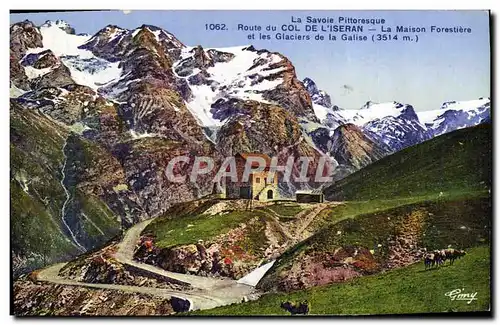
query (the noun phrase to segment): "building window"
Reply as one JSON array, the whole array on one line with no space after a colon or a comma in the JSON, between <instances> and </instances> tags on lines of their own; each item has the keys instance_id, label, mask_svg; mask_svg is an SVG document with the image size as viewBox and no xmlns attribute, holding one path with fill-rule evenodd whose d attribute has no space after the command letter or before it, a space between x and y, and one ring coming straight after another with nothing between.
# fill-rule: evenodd
<instances>
[{"instance_id":1,"label":"building window","mask_svg":"<svg viewBox=\"0 0 500 325\"><path fill-rule=\"evenodd\" d=\"M256 177L256 183L260 183L260 178L258 177Z\"/></svg>"}]
</instances>

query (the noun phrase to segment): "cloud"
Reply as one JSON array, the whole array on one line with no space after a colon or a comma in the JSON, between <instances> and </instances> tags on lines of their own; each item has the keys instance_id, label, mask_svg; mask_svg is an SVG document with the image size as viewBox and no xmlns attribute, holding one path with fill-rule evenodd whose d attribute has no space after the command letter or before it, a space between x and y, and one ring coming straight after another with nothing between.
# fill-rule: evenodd
<instances>
[{"instance_id":1,"label":"cloud","mask_svg":"<svg viewBox=\"0 0 500 325\"><path fill-rule=\"evenodd\" d=\"M131 13L133 11L131 10L122 10L123 14L125 14L126 15Z\"/></svg>"}]
</instances>

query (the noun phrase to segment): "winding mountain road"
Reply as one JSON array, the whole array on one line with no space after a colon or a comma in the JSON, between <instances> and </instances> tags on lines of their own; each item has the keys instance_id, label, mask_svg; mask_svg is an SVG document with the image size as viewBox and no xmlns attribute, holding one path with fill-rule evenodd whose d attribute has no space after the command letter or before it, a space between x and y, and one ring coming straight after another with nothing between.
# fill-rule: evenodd
<instances>
[{"instance_id":1,"label":"winding mountain road","mask_svg":"<svg viewBox=\"0 0 500 325\"><path fill-rule=\"evenodd\" d=\"M191 304L191 310L204 309L209 309L234 303L240 303L243 299L247 299L250 294L255 293L254 287L239 283L235 280L227 279L221 279L170 272L160 268L147 264L134 261L133 257L135 246L139 239L142 231L152 220L150 219L137 224L127 230L122 241L118 245L118 249L114 257L122 264L129 265L147 272L156 274L179 283L189 284L194 289L189 291L177 291L168 289L111 284L91 283L80 282L59 276L59 272L66 263L62 263L56 264L41 270L37 275L37 280L63 285L78 286L92 288L116 290L154 295L166 298L174 297L189 300Z\"/></svg>"},{"instance_id":2,"label":"winding mountain road","mask_svg":"<svg viewBox=\"0 0 500 325\"><path fill-rule=\"evenodd\" d=\"M118 245L118 249L114 256L120 263L138 268L145 271L154 273L166 278L172 279L183 284L189 284L194 288L206 290L212 290L218 288L225 288L230 287L236 283L236 280L226 279L219 279L208 277L171 272L152 265L139 262L134 260L133 257L136 245L142 232L152 220L148 219L133 226L127 230L122 241Z\"/></svg>"},{"instance_id":3,"label":"winding mountain road","mask_svg":"<svg viewBox=\"0 0 500 325\"><path fill-rule=\"evenodd\" d=\"M149 294L165 298L170 298L175 297L191 301L191 310L204 309L208 309L227 304L227 300L219 299L208 295L203 292L191 291L186 292L182 291L177 291L166 289L150 287L144 287L125 285L81 282L60 277L59 272L66 263L59 263L51 266L40 271L37 275L37 280L62 285L77 286L97 289L118 290L123 292Z\"/></svg>"},{"instance_id":4,"label":"winding mountain road","mask_svg":"<svg viewBox=\"0 0 500 325\"><path fill-rule=\"evenodd\" d=\"M78 286L92 288L114 290L155 295L165 298L176 297L190 301L190 310L209 309L234 303L238 303L251 297L257 297L258 293L253 286L243 284L231 279L222 279L171 272L155 266L139 262L133 259L135 248L140 238L142 232L154 219L149 219L133 226L126 231L114 256L117 261L145 272L177 283L190 285L193 290L179 291L161 288L124 285L81 282L59 276L59 272L66 263L55 264L39 271L37 275L37 280L63 285ZM286 231L287 235L296 240L313 220L329 204L320 204L312 209L302 213L299 223L293 235Z\"/></svg>"}]
</instances>

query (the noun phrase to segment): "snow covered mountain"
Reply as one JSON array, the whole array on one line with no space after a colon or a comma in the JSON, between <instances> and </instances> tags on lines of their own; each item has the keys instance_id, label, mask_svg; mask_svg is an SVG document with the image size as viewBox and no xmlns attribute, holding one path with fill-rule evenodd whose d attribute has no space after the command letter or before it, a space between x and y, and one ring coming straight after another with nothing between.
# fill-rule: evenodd
<instances>
[{"instance_id":1,"label":"snow covered mountain","mask_svg":"<svg viewBox=\"0 0 500 325\"><path fill-rule=\"evenodd\" d=\"M23 65L30 81L41 77L51 72L61 64L50 67L42 67L35 65L36 61L41 60L44 55L50 55L59 60L69 69L71 77L75 83L89 87L95 90L105 84L118 77L122 70L118 68L119 62L110 62L96 57L91 51L77 48L88 41L90 36L75 35L74 29L67 23L58 19L56 22L48 21L39 28L43 43L43 47L28 48L23 59Z\"/></svg>"},{"instance_id":2,"label":"snow covered mountain","mask_svg":"<svg viewBox=\"0 0 500 325\"><path fill-rule=\"evenodd\" d=\"M317 86L310 78L306 78L304 83L312 98L316 98L316 102L313 102L314 111L321 124L331 132L340 126L350 123L359 126L367 137L378 143L383 147L390 148L388 152L395 152L430 139L434 137L454 130L479 124L490 120L490 98L484 98L477 100L455 102L453 101L444 103L440 109L436 110L416 112L412 105L397 102L377 103L369 101L359 109L341 109L335 110L331 109L331 103L323 101ZM309 127L308 134L325 134L325 131L317 132ZM318 145L319 139L314 137L313 141Z\"/></svg>"},{"instance_id":3,"label":"snow covered mountain","mask_svg":"<svg viewBox=\"0 0 500 325\"><path fill-rule=\"evenodd\" d=\"M226 156L242 152L259 152L278 157L283 164L289 157L312 156L308 177L313 177L321 158L327 157L330 166L336 166L334 178L340 179L393 152L455 129L489 121L489 98L471 102L448 102L441 110L416 113L411 105L395 102L378 104L370 102L359 110L339 109L326 92L320 90L310 77L300 81L290 60L282 54L248 46L221 48L204 48L200 46L187 46L166 30L146 24L131 30L112 25L106 26L93 35L79 34L66 22L59 20L37 26L28 20L10 25L11 154L11 186L22 200L16 203L12 219L20 228L33 207L47 219L47 236L64 242L68 249L56 256L72 256L110 238L119 228L162 213L173 204L198 198L210 193L213 188L213 174L203 175L197 182L173 183L165 173L168 162L179 155L188 156L193 163L195 156L214 157L216 170ZM15 253L23 269L34 258L41 264L51 261L38 258L50 250L40 251L32 243L16 242ZM280 184L283 195L292 195L296 189L318 187L324 184L300 183ZM178 168L186 174L193 167L190 163ZM298 173L301 163L297 161L292 170Z\"/></svg>"},{"instance_id":4,"label":"snow covered mountain","mask_svg":"<svg viewBox=\"0 0 500 325\"><path fill-rule=\"evenodd\" d=\"M286 67L281 64L283 58L279 55L265 51L257 51L250 47L242 47L211 49L204 50L200 47L182 49L179 61L174 64L174 70L178 76L186 80L190 87L192 95L187 102L187 106L203 126L221 126L227 118L231 116L231 112L212 109L212 105L218 101L233 98L269 103L266 97L267 92L271 91L284 82L282 75Z\"/></svg>"},{"instance_id":5,"label":"snow covered mountain","mask_svg":"<svg viewBox=\"0 0 500 325\"><path fill-rule=\"evenodd\" d=\"M427 129L419 120L418 116L412 106L407 104L402 104L398 102L382 103L367 102L360 110L348 110L342 111L346 119L361 127L371 138L376 139L388 145L392 152L401 150L409 146L414 145L432 138L432 132Z\"/></svg>"},{"instance_id":6,"label":"snow covered mountain","mask_svg":"<svg viewBox=\"0 0 500 325\"><path fill-rule=\"evenodd\" d=\"M490 120L490 98L481 98L477 100L444 102L440 110L435 110L420 112L418 114L420 120L425 124L427 128L433 131L434 137L457 129L473 126Z\"/></svg>"},{"instance_id":7,"label":"snow covered mountain","mask_svg":"<svg viewBox=\"0 0 500 325\"><path fill-rule=\"evenodd\" d=\"M411 105L396 102L382 103L367 102L360 110L338 108L327 93L319 88L311 78L305 78L302 82L297 79L295 69L289 60L281 54L248 46L204 49L200 46L186 46L171 33L155 26L146 25L130 30L109 24L92 36L79 34L66 21L48 21L39 27L27 22L11 25L15 56L10 69L15 69L14 78L11 78L11 94L27 105L36 106L46 113L60 118L66 122L78 123L79 109L72 111L73 116L63 113L69 98L76 97L75 90L89 98L76 99L87 105L101 96L110 105L119 105L119 113L135 137L148 134L201 141L200 133L216 144L219 130L231 119L241 113L236 102L254 101L265 104L277 104L297 117L306 140L321 154L326 153L319 149L325 145L319 142L342 125L355 124L369 138L394 152L452 130L480 123L489 119L489 99L466 102L448 102L439 110L416 113ZM16 36L21 30L25 35L28 31L34 43L26 45ZM174 125L160 121L159 117L175 121ZM188 127L186 122L193 120L198 127ZM74 83L91 89L71 87ZM47 86L58 88L48 92ZM93 125L88 125L85 130L91 130Z\"/></svg>"}]
</instances>

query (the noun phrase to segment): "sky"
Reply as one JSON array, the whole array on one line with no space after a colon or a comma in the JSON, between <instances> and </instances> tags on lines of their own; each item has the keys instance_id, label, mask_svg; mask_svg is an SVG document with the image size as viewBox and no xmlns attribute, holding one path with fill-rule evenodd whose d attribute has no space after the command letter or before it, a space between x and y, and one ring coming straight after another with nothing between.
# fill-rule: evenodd
<instances>
[{"instance_id":1,"label":"sky","mask_svg":"<svg viewBox=\"0 0 500 325\"><path fill-rule=\"evenodd\" d=\"M361 108L367 101L382 102L396 101L412 105L418 111L439 109L443 102L475 99L490 96L490 71L489 16L487 11L228 11L137 11L115 11L28 13L10 14L11 23L28 19L39 25L48 20L63 19L74 27L77 33L93 34L107 25L111 24L130 29L146 24L158 26L170 32L188 46L200 45L206 48L252 45L285 55L294 65L299 79L309 77L332 97L332 103L346 109ZM420 34L418 42L402 41L400 33L398 41L373 42L311 41L250 40L246 37L250 32L237 31L238 24L264 26L289 24L292 17L300 17L304 20L306 16L321 17L384 18L387 26L394 30L397 25L425 26L428 32ZM430 25L441 27L461 26L471 28L471 34L443 33L430 33ZM205 24L225 23L228 31L206 31ZM375 32L367 32L367 26L363 34L370 37Z\"/></svg>"}]
</instances>

